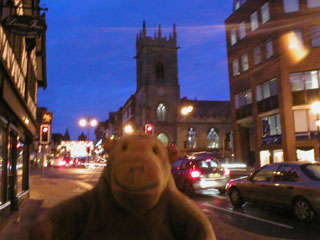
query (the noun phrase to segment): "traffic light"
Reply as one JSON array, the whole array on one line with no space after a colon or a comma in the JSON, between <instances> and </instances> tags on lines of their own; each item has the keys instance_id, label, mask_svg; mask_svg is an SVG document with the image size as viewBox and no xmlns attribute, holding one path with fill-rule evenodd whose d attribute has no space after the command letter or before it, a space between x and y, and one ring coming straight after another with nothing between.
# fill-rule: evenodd
<instances>
[{"instance_id":1,"label":"traffic light","mask_svg":"<svg viewBox=\"0 0 320 240\"><path fill-rule=\"evenodd\" d=\"M40 127L40 144L48 144L50 140L50 125L46 124L42 124Z\"/></svg>"},{"instance_id":2,"label":"traffic light","mask_svg":"<svg viewBox=\"0 0 320 240\"><path fill-rule=\"evenodd\" d=\"M147 134L151 134L151 136L154 132L154 128L153 124L145 124L145 133Z\"/></svg>"}]
</instances>

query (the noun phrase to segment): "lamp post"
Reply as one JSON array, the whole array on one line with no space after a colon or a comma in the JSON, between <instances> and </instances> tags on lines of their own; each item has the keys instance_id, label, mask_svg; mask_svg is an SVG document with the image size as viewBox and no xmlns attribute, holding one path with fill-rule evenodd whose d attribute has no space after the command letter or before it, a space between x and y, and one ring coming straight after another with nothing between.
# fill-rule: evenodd
<instances>
[{"instance_id":1,"label":"lamp post","mask_svg":"<svg viewBox=\"0 0 320 240\"><path fill-rule=\"evenodd\" d=\"M83 118L79 120L79 125L82 127L87 127L88 131L87 136L87 141L90 141L89 136L90 126L93 127L97 126L98 123L96 119L95 118L87 117L85 118Z\"/></svg>"},{"instance_id":2,"label":"lamp post","mask_svg":"<svg viewBox=\"0 0 320 240\"><path fill-rule=\"evenodd\" d=\"M128 124L124 126L124 133L128 135L132 134L134 131L134 130L131 124Z\"/></svg>"},{"instance_id":3,"label":"lamp post","mask_svg":"<svg viewBox=\"0 0 320 240\"><path fill-rule=\"evenodd\" d=\"M315 115L316 113L316 118L317 134L317 145L318 155L319 153L318 158L320 157L320 147L319 149L320 143L320 117L319 119L320 111L320 102L318 101L317 101L311 104L311 110Z\"/></svg>"}]
</instances>

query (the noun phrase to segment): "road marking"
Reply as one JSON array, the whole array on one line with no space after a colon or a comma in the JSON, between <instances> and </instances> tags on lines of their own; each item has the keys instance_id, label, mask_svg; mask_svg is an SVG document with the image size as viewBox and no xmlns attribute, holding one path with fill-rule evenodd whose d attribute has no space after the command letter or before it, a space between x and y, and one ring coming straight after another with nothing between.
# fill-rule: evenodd
<instances>
[{"instance_id":1,"label":"road marking","mask_svg":"<svg viewBox=\"0 0 320 240\"><path fill-rule=\"evenodd\" d=\"M264 219L257 217L242 213L235 211L234 211L220 207L212 205L207 203L203 203L202 205L211 208L216 209L227 212L237 215L239 215L244 217L249 218L263 222L265 222L274 225L289 229L294 229L294 227L284 224L276 222L269 220Z\"/></svg>"},{"instance_id":2,"label":"road marking","mask_svg":"<svg viewBox=\"0 0 320 240\"><path fill-rule=\"evenodd\" d=\"M88 184L84 182L78 181L74 181L75 184L80 186L81 187L85 188L85 189L89 190L93 189L93 186L90 184Z\"/></svg>"}]
</instances>

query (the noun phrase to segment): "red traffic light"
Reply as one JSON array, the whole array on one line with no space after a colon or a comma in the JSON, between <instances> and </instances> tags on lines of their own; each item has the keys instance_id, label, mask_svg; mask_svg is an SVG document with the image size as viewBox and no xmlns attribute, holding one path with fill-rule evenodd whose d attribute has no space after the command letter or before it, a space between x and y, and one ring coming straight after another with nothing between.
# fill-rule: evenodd
<instances>
[{"instance_id":1,"label":"red traffic light","mask_svg":"<svg viewBox=\"0 0 320 240\"><path fill-rule=\"evenodd\" d=\"M154 126L151 124L145 124L145 133L148 134L153 134L154 130Z\"/></svg>"},{"instance_id":2,"label":"red traffic light","mask_svg":"<svg viewBox=\"0 0 320 240\"><path fill-rule=\"evenodd\" d=\"M48 131L48 127L43 127L42 130L43 133L47 133Z\"/></svg>"},{"instance_id":3,"label":"red traffic light","mask_svg":"<svg viewBox=\"0 0 320 240\"><path fill-rule=\"evenodd\" d=\"M50 125L46 124L42 124L40 127L40 144L49 144L50 140Z\"/></svg>"}]
</instances>

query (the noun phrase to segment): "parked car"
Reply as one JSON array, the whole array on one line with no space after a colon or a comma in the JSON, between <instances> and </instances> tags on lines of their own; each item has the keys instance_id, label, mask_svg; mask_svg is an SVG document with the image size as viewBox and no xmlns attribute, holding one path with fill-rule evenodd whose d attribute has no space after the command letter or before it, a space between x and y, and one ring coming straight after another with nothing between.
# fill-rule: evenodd
<instances>
[{"instance_id":1,"label":"parked car","mask_svg":"<svg viewBox=\"0 0 320 240\"><path fill-rule=\"evenodd\" d=\"M55 167L74 167L75 165L75 160L73 158L69 157L58 157L50 161L50 166Z\"/></svg>"},{"instance_id":2,"label":"parked car","mask_svg":"<svg viewBox=\"0 0 320 240\"><path fill-rule=\"evenodd\" d=\"M227 168L223 168L220 162L212 158L192 157L188 156L186 157L180 158L172 164L172 172L177 188L181 190L188 195L193 195L197 190L210 189L212 188L217 189L224 194L226 185L229 180L229 176L230 172Z\"/></svg>"},{"instance_id":3,"label":"parked car","mask_svg":"<svg viewBox=\"0 0 320 240\"><path fill-rule=\"evenodd\" d=\"M247 177L240 178L229 181L226 187L226 190L232 204L236 207L240 207L246 202L259 202L273 204L278 206L287 208L292 210L296 218L301 221L306 222L311 221L315 214L320 214L320 163L302 162L285 162L281 163L276 163L265 165L251 174Z\"/></svg>"}]
</instances>

